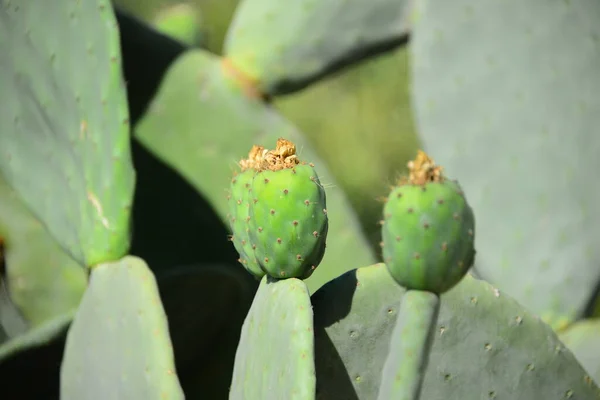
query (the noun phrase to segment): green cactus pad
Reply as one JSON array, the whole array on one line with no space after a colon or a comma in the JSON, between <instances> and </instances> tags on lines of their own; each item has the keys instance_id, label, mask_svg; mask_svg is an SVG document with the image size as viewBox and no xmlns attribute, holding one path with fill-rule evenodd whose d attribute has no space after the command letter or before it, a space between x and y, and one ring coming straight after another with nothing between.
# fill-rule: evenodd
<instances>
[{"instance_id":1,"label":"green cactus pad","mask_svg":"<svg viewBox=\"0 0 600 400\"><path fill-rule=\"evenodd\" d=\"M560 341L550 327L506 295L487 283L467 275L459 284L441 296L441 305L421 394L421 399L509 399L514 400L549 399L598 399L600 391L573 355ZM386 359L395 355L389 352L389 345L405 290L394 281L383 263L349 272L324 286L312 296L313 309L315 317L315 347L317 374L317 397L321 399L375 399L378 392Z\"/></svg>"},{"instance_id":2,"label":"green cactus pad","mask_svg":"<svg viewBox=\"0 0 600 400\"><path fill-rule=\"evenodd\" d=\"M160 10L154 19L153 25L159 31L187 45L192 46L198 45L202 40L201 28L202 24L201 14L197 6L187 3L180 3L173 5L169 5Z\"/></svg>"},{"instance_id":3,"label":"green cactus pad","mask_svg":"<svg viewBox=\"0 0 600 400\"><path fill-rule=\"evenodd\" d=\"M166 316L164 312L154 276L142 259L126 255L122 260L97 266L91 272L90 283L68 333L60 379L61 399L70 400L103 399L185 399L176 374L171 342Z\"/></svg>"},{"instance_id":4,"label":"green cactus pad","mask_svg":"<svg viewBox=\"0 0 600 400\"><path fill-rule=\"evenodd\" d=\"M9 187L4 179L0 175L0 248L0 267L4 269L5 276L4 282L10 295L10 299L24 319L28 328L32 329L47 321L52 320L77 308L87 285L87 272L64 251L47 232L39 221L32 215L16 193Z\"/></svg>"},{"instance_id":5,"label":"green cactus pad","mask_svg":"<svg viewBox=\"0 0 600 400\"><path fill-rule=\"evenodd\" d=\"M472 265L475 253L474 246L475 220L472 210L466 200L458 183L444 178L441 173L441 169L421 150L416 159L409 163L410 177L392 190L385 204L382 232L384 259L393 277L402 285L409 289L424 290L440 294L450 289L462 279Z\"/></svg>"},{"instance_id":6,"label":"green cactus pad","mask_svg":"<svg viewBox=\"0 0 600 400\"><path fill-rule=\"evenodd\" d=\"M438 315L440 303L438 295L425 291L408 290L404 295L398 311L398 318L392 333L389 353L390 355L385 362L382 373L382 379L377 398L381 400L408 400L419 399L422 383L428 360Z\"/></svg>"},{"instance_id":7,"label":"green cactus pad","mask_svg":"<svg viewBox=\"0 0 600 400\"><path fill-rule=\"evenodd\" d=\"M104 261L118 259L127 253L129 244L129 220L134 182L134 172L130 160L128 108L121 73L119 36L110 1L79 1L58 0L18 2L4 0L0 6L0 53L4 55L0 61L0 104L0 170L8 182L59 243L81 264L91 266Z\"/></svg>"},{"instance_id":8,"label":"green cactus pad","mask_svg":"<svg viewBox=\"0 0 600 400\"><path fill-rule=\"evenodd\" d=\"M567 347L573 352L575 356L595 381L598 385L600 382L600 319L596 318L578 321L567 329L559 334L560 338Z\"/></svg>"},{"instance_id":9,"label":"green cactus pad","mask_svg":"<svg viewBox=\"0 0 600 400\"><path fill-rule=\"evenodd\" d=\"M229 224L233 233L232 238L233 243L240 256L239 260L246 270L254 276L261 279L265 274L256 259L254 250L250 241L249 231L250 193L255 172L253 169L247 170L235 175L232 179L228 198L229 208Z\"/></svg>"},{"instance_id":10,"label":"green cactus pad","mask_svg":"<svg viewBox=\"0 0 600 400\"><path fill-rule=\"evenodd\" d=\"M416 1L419 16L411 37L413 92L417 126L425 147L452 176L458 177L477 218L477 259L474 267L482 278L497 285L552 325L558 328L583 314L600 280L600 213L596 211L600 200L600 187L594 183L600 166L600 138L597 134L600 123L600 75L599 71L600 3L596 0L561 1L465 0L448 2Z\"/></svg>"},{"instance_id":11,"label":"green cactus pad","mask_svg":"<svg viewBox=\"0 0 600 400\"><path fill-rule=\"evenodd\" d=\"M33 329L28 330L22 334L9 339L0 344L0 364L12 357L19 357L19 353L38 347L41 347L49 343L54 339L64 335L73 319L76 310L72 310L55 318L47 320Z\"/></svg>"},{"instance_id":12,"label":"green cactus pad","mask_svg":"<svg viewBox=\"0 0 600 400\"><path fill-rule=\"evenodd\" d=\"M266 399L315 400L315 380L313 314L308 290L303 281L297 279L273 280L266 275L262 280L250 310L243 325L241 337L236 354L229 400Z\"/></svg>"},{"instance_id":13,"label":"green cactus pad","mask_svg":"<svg viewBox=\"0 0 600 400\"><path fill-rule=\"evenodd\" d=\"M254 176L251 188L250 217L248 221L250 244L254 249L257 261L272 278L308 278L318 266L324 256L328 225L325 191L313 166L308 164L300 164L297 158L294 144L284 139L278 139L276 149L265 153L264 165L257 166L258 171Z\"/></svg>"},{"instance_id":14,"label":"green cactus pad","mask_svg":"<svg viewBox=\"0 0 600 400\"><path fill-rule=\"evenodd\" d=\"M174 168L194 186L211 204L224 221L228 213L228 205L224 198L224 192L229 186L236 162L247 153L254 143L273 143L280 137L285 137L295 143L302 158L310 160L319 166L319 176L327 191L329 226L327 252L320 266L306 282L311 291L349 269L374 262L375 255L362 233L358 220L343 191L321 160L312 149L309 142L303 138L296 128L260 101L248 97L227 74L218 58L202 50L193 50L185 53L172 65L145 116L136 126L135 137L155 155Z\"/></svg>"},{"instance_id":15,"label":"green cactus pad","mask_svg":"<svg viewBox=\"0 0 600 400\"><path fill-rule=\"evenodd\" d=\"M224 42L224 54L242 73L257 83L260 92L272 95L282 94L297 90L333 71L362 59L391 49L405 42L408 31L410 7L411 1L373 0L367 3L361 0L332 0L326 1L298 0L291 2L264 0L242 0L236 10Z\"/></svg>"}]
</instances>

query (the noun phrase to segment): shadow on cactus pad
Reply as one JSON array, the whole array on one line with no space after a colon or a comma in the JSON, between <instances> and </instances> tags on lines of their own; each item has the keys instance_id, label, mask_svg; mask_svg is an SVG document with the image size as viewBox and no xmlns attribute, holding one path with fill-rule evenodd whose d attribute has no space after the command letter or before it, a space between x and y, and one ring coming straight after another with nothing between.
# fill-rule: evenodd
<instances>
[{"instance_id":1,"label":"shadow on cactus pad","mask_svg":"<svg viewBox=\"0 0 600 400\"><path fill-rule=\"evenodd\" d=\"M571 398L592 399L600 395L598 388L570 351L561 343L551 328L510 298L485 282L467 276L454 288L441 296L441 306L433 344L423 384L422 399L469 399L504 398L529 400L535 398L562 399ZM389 352L390 339L405 290L394 282L383 263L349 272L327 284L312 296L315 318L315 337L318 399L372 399L377 398L383 367Z\"/></svg>"}]
</instances>

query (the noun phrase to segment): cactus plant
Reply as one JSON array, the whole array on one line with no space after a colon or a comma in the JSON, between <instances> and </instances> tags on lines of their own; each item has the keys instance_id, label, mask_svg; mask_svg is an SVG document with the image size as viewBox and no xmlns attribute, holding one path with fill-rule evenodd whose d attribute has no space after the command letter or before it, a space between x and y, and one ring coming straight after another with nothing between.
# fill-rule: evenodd
<instances>
[{"instance_id":1,"label":"cactus plant","mask_svg":"<svg viewBox=\"0 0 600 400\"><path fill-rule=\"evenodd\" d=\"M474 259L474 219L482 226L468 190L461 194L462 173L447 169L461 184L450 181L424 152L410 165L410 177L393 190L384 207L384 264L376 264L345 193L335 184L327 166L293 125L278 115L269 103L272 97L295 91L362 57L375 55L405 41L410 2L376 1L368 10L353 0L323 4L301 2L287 9L265 0L243 0L236 12L222 58L203 50L190 50L142 27L142 40L162 37L159 67L141 78L158 77L144 92L157 94L133 106L136 85L128 86L128 105L125 100L118 35L111 5L101 0L85 4L72 0L60 0L51 7L36 0L23 5L7 0L0 4L0 58L3 107L0 139L0 227L1 267L0 336L6 341L0 349L0 386L15 399L37 387L15 388L16 376L27 376L60 366L60 377L38 380L60 386L62 398L227 398L267 397L312 399L363 398L598 398L600 393L587 365L588 373L547 324L500 289L466 274ZM248 261L244 266L222 263L198 265L194 250L210 244L221 244ZM201 191L222 221L181 233L181 214L197 220ZM416 28L416 64L426 69L422 51L436 15L425 1ZM256 164L241 173L243 186L230 185L235 162L249 149L272 144L279 138L277 148L254 153ZM574 318L567 310L579 309L587 291L552 309L562 318ZM68 330L63 352L49 361L36 352L50 342L62 350L61 335ZM129 108L143 115L130 136ZM284 34L276 30L283 24L294 26L306 35ZM229 244L223 226L229 212L234 242ZM35 398L60 396L41 384ZM45 305L43 298L59 290L61 302ZM175 181L188 187L183 200L170 184ZM81 278L81 288L62 273L68 268ZM95 80L83 79L92 66L100 68ZM245 36L246 27L265 17L264 23ZM36 284L19 292L21 276ZM436 119L420 116L420 124L435 126ZM424 81L417 76L415 91L423 92ZM223 196L228 187L233 192L229 202ZM210 248L205 259L218 259ZM160 169L147 163L153 156Z\"/></svg>"}]
</instances>

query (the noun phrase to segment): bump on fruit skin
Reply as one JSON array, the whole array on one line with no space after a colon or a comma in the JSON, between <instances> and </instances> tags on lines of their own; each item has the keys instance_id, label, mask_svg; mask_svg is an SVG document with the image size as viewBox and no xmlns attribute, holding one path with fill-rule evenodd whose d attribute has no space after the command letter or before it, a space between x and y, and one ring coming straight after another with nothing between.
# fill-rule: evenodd
<instances>
[{"instance_id":1,"label":"bump on fruit skin","mask_svg":"<svg viewBox=\"0 0 600 400\"><path fill-rule=\"evenodd\" d=\"M239 261L246 270L258 279L262 278L265 274L256 260L255 254L249 239L249 229L248 225L249 215L249 203L252 181L256 171L250 169L235 175L231 182L230 189L230 193L228 197L229 211L228 221L233 234L231 240L240 256Z\"/></svg>"},{"instance_id":2,"label":"bump on fruit skin","mask_svg":"<svg viewBox=\"0 0 600 400\"><path fill-rule=\"evenodd\" d=\"M472 209L468 204L458 183L442 176L441 169L424 153L420 151L417 160L408 164L411 171L410 177L401 182L399 186L393 189L384 208L384 217L382 230L384 259L391 274L399 284L413 290L424 290L440 294L455 286L466 274L474 262L475 252L474 247L475 219Z\"/></svg>"}]
</instances>

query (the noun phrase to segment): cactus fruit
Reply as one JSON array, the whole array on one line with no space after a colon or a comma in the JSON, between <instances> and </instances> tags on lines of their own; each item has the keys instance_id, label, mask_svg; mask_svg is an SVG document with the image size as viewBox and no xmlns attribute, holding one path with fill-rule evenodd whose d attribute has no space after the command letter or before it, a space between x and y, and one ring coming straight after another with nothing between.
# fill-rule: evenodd
<instances>
[{"instance_id":1,"label":"cactus fruit","mask_svg":"<svg viewBox=\"0 0 600 400\"><path fill-rule=\"evenodd\" d=\"M117 262L100 264L91 270L90 282L67 336L60 377L61 399L68 400L109 399L138 399L157 400L167 398L175 400L184 400L184 395L176 375L172 347L166 315L162 306L155 278L143 260L136 257L127 256Z\"/></svg>"},{"instance_id":2,"label":"cactus fruit","mask_svg":"<svg viewBox=\"0 0 600 400\"><path fill-rule=\"evenodd\" d=\"M267 274L274 278L295 278L306 279L312 274L324 256L328 229L328 221L325 191L312 164L301 162L297 158L295 145L290 141L280 138L275 149L269 151L255 147L248 160L244 160L241 164L243 170L254 169L255 173L250 190L248 229L249 239L258 263Z\"/></svg>"},{"instance_id":3,"label":"cactus fruit","mask_svg":"<svg viewBox=\"0 0 600 400\"><path fill-rule=\"evenodd\" d=\"M422 290L440 294L456 285L464 276L472 265L475 256L474 243L475 221L473 212L466 200L458 183L447 179L442 173L442 169L438 166L423 152L419 151L416 160L409 162L410 176L400 181L400 185L393 189L386 201L382 231L384 260L394 278L402 285L409 289Z\"/></svg>"},{"instance_id":4,"label":"cactus fruit","mask_svg":"<svg viewBox=\"0 0 600 400\"><path fill-rule=\"evenodd\" d=\"M266 399L315 400L316 379L315 375L313 317L312 307L308 290L304 282L294 278L278 280L265 276L261 281L259 288L243 326L240 341L237 349L229 399L234 400Z\"/></svg>"},{"instance_id":5,"label":"cactus fruit","mask_svg":"<svg viewBox=\"0 0 600 400\"><path fill-rule=\"evenodd\" d=\"M129 223L135 176L130 155L129 120L125 89L121 73L119 34L110 2L106 0L74 2L70 0L48 1L33 0L24 2L2 1L0 9L0 88L0 171L10 185L45 226L58 243L80 264L88 266L122 257L127 253L129 245Z\"/></svg>"},{"instance_id":6,"label":"cactus fruit","mask_svg":"<svg viewBox=\"0 0 600 400\"><path fill-rule=\"evenodd\" d=\"M252 184L255 173L253 165L257 160L257 157L261 156L264 149L262 146L253 146L247 159L239 163L243 170L232 178L228 199L230 215L228 217L231 229L233 233L231 239L240 256L239 261L249 273L260 279L265 273L256 259L253 246L250 241L249 229L251 191Z\"/></svg>"}]
</instances>

